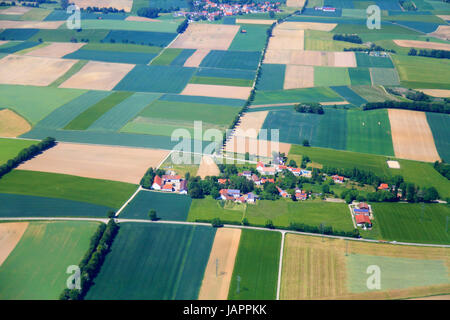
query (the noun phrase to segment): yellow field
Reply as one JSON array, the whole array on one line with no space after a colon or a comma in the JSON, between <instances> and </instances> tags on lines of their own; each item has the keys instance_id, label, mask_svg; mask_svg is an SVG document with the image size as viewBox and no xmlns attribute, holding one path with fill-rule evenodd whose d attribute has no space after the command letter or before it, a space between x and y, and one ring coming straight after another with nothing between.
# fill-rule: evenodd
<instances>
[{"instance_id":1,"label":"yellow field","mask_svg":"<svg viewBox=\"0 0 450 320\"><path fill-rule=\"evenodd\" d=\"M436 294L450 293L450 283L430 286L391 290L356 293L351 293L347 287L347 277L346 252L350 255L355 254L385 257L404 258L430 260L444 260L448 271L450 267L449 248L433 248L370 243L355 241L346 241L342 239L334 239L287 234L285 243L282 274L281 293L280 298L285 300L302 299L395 299L426 296Z\"/></svg>"},{"instance_id":2,"label":"yellow field","mask_svg":"<svg viewBox=\"0 0 450 320\"><path fill-rule=\"evenodd\" d=\"M0 137L16 137L21 135L31 130L31 126L25 119L18 115L14 112L8 109L0 110Z\"/></svg>"}]
</instances>

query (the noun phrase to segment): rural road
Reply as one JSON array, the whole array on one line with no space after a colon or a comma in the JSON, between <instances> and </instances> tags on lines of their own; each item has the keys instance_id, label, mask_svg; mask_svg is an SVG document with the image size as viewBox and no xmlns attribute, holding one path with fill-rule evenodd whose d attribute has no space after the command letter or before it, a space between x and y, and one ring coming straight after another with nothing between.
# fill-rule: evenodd
<instances>
[{"instance_id":1,"label":"rural road","mask_svg":"<svg viewBox=\"0 0 450 320\"><path fill-rule=\"evenodd\" d=\"M270 229L262 227L258 227L238 225L234 225L224 224L223 227L230 228L236 228L254 230L260 230L272 232L277 232L294 234L310 236L330 238L373 243L381 243L397 245L428 247L437 247L450 248L450 245L436 244L430 244L414 243L391 241L374 240L370 239L344 237L340 236L328 235L279 229ZM105 218L67 217L1 217L0 221L93 221L107 223L109 219ZM176 221L162 220L154 221L142 219L137 219L115 218L115 222L122 223L132 222L137 223L153 223L170 224L207 226L211 226L211 223L192 222L182 221Z\"/></svg>"}]
</instances>

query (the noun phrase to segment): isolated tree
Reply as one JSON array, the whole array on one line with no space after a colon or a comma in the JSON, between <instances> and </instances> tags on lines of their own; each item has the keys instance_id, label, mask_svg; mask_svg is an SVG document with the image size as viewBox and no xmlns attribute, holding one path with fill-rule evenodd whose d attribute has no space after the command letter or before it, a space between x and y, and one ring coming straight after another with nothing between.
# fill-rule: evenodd
<instances>
[{"instance_id":1,"label":"isolated tree","mask_svg":"<svg viewBox=\"0 0 450 320\"><path fill-rule=\"evenodd\" d=\"M265 227L270 229L274 229L274 226L272 220L268 219L267 221L266 219L265 226Z\"/></svg>"},{"instance_id":2,"label":"isolated tree","mask_svg":"<svg viewBox=\"0 0 450 320\"><path fill-rule=\"evenodd\" d=\"M222 227L223 224L222 223L220 219L221 218L213 218L211 222L213 228L214 227Z\"/></svg>"},{"instance_id":3,"label":"isolated tree","mask_svg":"<svg viewBox=\"0 0 450 320\"><path fill-rule=\"evenodd\" d=\"M243 224L241 225L248 226L249 224L249 222L247 218L243 218L241 223Z\"/></svg>"},{"instance_id":4,"label":"isolated tree","mask_svg":"<svg viewBox=\"0 0 450 320\"><path fill-rule=\"evenodd\" d=\"M115 211L111 210L110 209L107 213L107 217L111 219L112 217L113 219L116 213Z\"/></svg>"},{"instance_id":5,"label":"isolated tree","mask_svg":"<svg viewBox=\"0 0 450 320\"><path fill-rule=\"evenodd\" d=\"M310 144L308 140L306 139L304 139L302 143L303 146L308 147L310 146Z\"/></svg>"},{"instance_id":6,"label":"isolated tree","mask_svg":"<svg viewBox=\"0 0 450 320\"><path fill-rule=\"evenodd\" d=\"M149 212L149 214L148 214L150 219L153 221L154 221L158 220L157 213L155 209L151 209Z\"/></svg>"}]
</instances>

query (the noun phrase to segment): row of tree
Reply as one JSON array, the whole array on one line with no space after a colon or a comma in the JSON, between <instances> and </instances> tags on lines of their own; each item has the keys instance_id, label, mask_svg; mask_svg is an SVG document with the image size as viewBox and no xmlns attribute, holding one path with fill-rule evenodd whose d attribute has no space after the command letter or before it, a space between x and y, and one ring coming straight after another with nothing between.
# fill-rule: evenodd
<instances>
[{"instance_id":1,"label":"row of tree","mask_svg":"<svg viewBox=\"0 0 450 320\"><path fill-rule=\"evenodd\" d=\"M347 237L360 238L359 230L358 229L354 229L354 230L350 232L335 230L333 230L332 226L327 226L322 224L318 226L310 226L303 223L290 222L289 229L292 230L302 232L315 233L327 235L331 235Z\"/></svg>"},{"instance_id":2,"label":"row of tree","mask_svg":"<svg viewBox=\"0 0 450 320\"><path fill-rule=\"evenodd\" d=\"M50 148L56 145L55 138L47 137L37 144L34 144L20 151L17 156L9 160L4 164L0 166L0 178L11 171L22 163L26 161L31 159L37 155Z\"/></svg>"},{"instance_id":3,"label":"row of tree","mask_svg":"<svg viewBox=\"0 0 450 320\"><path fill-rule=\"evenodd\" d=\"M76 288L72 289L66 288L60 296L60 300L82 300L92 285L95 278L99 272L107 254L110 250L112 244L119 230L119 225L115 223L114 219L110 219L107 225L103 224L100 225L91 239L89 248L79 265L80 271L81 290Z\"/></svg>"},{"instance_id":4,"label":"row of tree","mask_svg":"<svg viewBox=\"0 0 450 320\"><path fill-rule=\"evenodd\" d=\"M443 161L442 162L436 161L434 164L434 168L442 175L445 177L450 180L450 164L448 164Z\"/></svg>"},{"instance_id":5,"label":"row of tree","mask_svg":"<svg viewBox=\"0 0 450 320\"><path fill-rule=\"evenodd\" d=\"M309 103L307 104L298 104L294 106L295 111L301 113L307 113L320 114L324 114L324 110L321 104L319 103Z\"/></svg>"},{"instance_id":6,"label":"row of tree","mask_svg":"<svg viewBox=\"0 0 450 320\"><path fill-rule=\"evenodd\" d=\"M333 40L339 41L352 42L350 43L362 44L363 42L361 38L356 34L334 34L333 36Z\"/></svg>"},{"instance_id":7,"label":"row of tree","mask_svg":"<svg viewBox=\"0 0 450 320\"><path fill-rule=\"evenodd\" d=\"M391 100L383 102L370 102L364 105L363 110L383 109L388 108L401 109L430 112L450 114L450 105L447 101L441 102L420 102L394 101Z\"/></svg>"},{"instance_id":8,"label":"row of tree","mask_svg":"<svg viewBox=\"0 0 450 320\"><path fill-rule=\"evenodd\" d=\"M436 50L434 49L430 50L420 49L418 52L416 49L412 48L411 48L407 55L414 56L419 56L435 58L446 59L450 59L450 51L442 50Z\"/></svg>"}]
</instances>

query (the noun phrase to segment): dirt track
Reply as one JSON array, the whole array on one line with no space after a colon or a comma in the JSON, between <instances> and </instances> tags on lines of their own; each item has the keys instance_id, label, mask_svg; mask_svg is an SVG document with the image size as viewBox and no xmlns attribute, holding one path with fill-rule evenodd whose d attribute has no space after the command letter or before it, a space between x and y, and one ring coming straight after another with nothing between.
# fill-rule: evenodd
<instances>
[{"instance_id":1,"label":"dirt track","mask_svg":"<svg viewBox=\"0 0 450 320\"><path fill-rule=\"evenodd\" d=\"M213 245L205 272L198 300L226 300L228 297L228 293L235 262L236 255L238 250L241 233L241 229L219 228L216 233ZM216 270L218 271L216 275Z\"/></svg>"},{"instance_id":2,"label":"dirt track","mask_svg":"<svg viewBox=\"0 0 450 320\"><path fill-rule=\"evenodd\" d=\"M110 180L138 184L140 180L149 167L157 167L162 160L166 157L169 151L156 149L132 148L64 143L58 143L58 145L48 150L42 154L19 166L20 170L27 170L66 174L90 178Z\"/></svg>"},{"instance_id":3,"label":"dirt track","mask_svg":"<svg viewBox=\"0 0 450 320\"><path fill-rule=\"evenodd\" d=\"M435 146L434 139L426 118L426 114L423 112L395 109L389 109L388 111L391 128L392 138L395 156L399 158L430 162L441 160Z\"/></svg>"}]
</instances>

